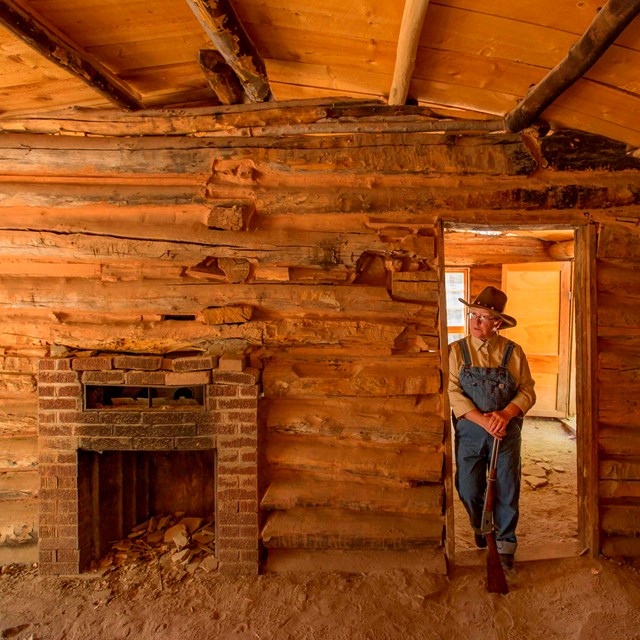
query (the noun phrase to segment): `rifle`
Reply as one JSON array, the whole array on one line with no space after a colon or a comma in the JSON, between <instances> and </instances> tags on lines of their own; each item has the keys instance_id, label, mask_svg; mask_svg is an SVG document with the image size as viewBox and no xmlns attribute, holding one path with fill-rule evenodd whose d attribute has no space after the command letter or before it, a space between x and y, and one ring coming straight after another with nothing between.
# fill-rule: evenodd
<instances>
[{"instance_id":1,"label":"rifle","mask_svg":"<svg viewBox=\"0 0 640 640\"><path fill-rule=\"evenodd\" d=\"M507 594L509 590L506 579L497 548L493 520L494 498L495 498L498 454L500 441L496 438L494 438L490 463L489 468L482 516L481 529L486 538L488 550L487 561L487 586L488 592L492 593Z\"/></svg>"}]
</instances>

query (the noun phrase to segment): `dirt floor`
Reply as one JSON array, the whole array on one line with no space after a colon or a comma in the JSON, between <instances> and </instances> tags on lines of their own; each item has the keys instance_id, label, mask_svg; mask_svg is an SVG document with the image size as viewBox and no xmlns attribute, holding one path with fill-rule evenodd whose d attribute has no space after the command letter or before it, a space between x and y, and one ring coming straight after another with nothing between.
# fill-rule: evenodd
<instances>
[{"instance_id":1,"label":"dirt floor","mask_svg":"<svg viewBox=\"0 0 640 640\"><path fill-rule=\"evenodd\" d=\"M472 550L465 516L456 504L456 565L447 576L427 574L418 567L413 571L389 570L366 574L318 573L265 575L233 578L198 570L192 575L176 572L167 555L155 560L126 564L103 575L90 574L77 578L38 577L36 565L5 565L0 572L0 637L21 640L78 640L139 638L171 640L208 639L316 639L372 640L418 638L505 640L566 639L589 640L640 640L640 563L617 562L580 556L576 537L575 440L555 421L529 420L526 425L523 455L522 515L517 567L507 573L510 593L503 596L486 593L483 552ZM575 550L569 557L558 558L557 548Z\"/></svg>"}]
</instances>

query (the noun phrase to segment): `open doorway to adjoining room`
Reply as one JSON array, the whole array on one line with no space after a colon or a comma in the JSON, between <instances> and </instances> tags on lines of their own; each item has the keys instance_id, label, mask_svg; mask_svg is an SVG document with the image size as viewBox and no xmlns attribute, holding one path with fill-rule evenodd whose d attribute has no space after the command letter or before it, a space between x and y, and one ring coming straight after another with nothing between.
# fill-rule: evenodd
<instances>
[{"instance_id":1,"label":"open doorway to adjoining room","mask_svg":"<svg viewBox=\"0 0 640 640\"><path fill-rule=\"evenodd\" d=\"M537 403L524 421L522 454L521 515L518 530L520 560L549 558L576 555L584 547L579 538L578 436L577 432L575 298L573 293L575 240L573 229L547 230L460 229L454 227L446 230L444 236L445 283L447 306L447 336L449 344L465 335L468 330L466 308L458 299L471 300L486 286L492 285L504 290L508 295L507 312L518 319L518 326L501 333L523 346L536 383ZM456 564L483 562L484 556L475 547L466 512L455 491L451 501L454 513L454 544Z\"/></svg>"}]
</instances>

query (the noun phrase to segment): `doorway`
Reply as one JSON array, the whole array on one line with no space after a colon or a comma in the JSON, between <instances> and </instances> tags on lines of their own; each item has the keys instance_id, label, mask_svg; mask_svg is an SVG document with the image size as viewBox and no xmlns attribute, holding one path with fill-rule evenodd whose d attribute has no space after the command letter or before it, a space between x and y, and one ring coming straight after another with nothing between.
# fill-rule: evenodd
<instances>
[{"instance_id":1,"label":"doorway","mask_svg":"<svg viewBox=\"0 0 640 640\"><path fill-rule=\"evenodd\" d=\"M522 345L529 358L536 385L538 400L535 407L525 419L522 450L523 470L518 558L524 560L575 555L584 548L587 528L584 524L585 485L578 482L579 445L586 440L577 433L576 364L574 273L575 233L571 228L550 230L519 227L517 231L497 228L474 230L449 226L444 234L444 260L447 271L466 272L467 300L473 299L484 286L493 285L506 291L508 296L507 313L518 318L519 326L504 335ZM474 549L473 538L466 514L454 490L452 500L453 511L454 547L456 563L482 561L483 556ZM459 333L460 326L449 328L450 333ZM453 487L450 478L446 486Z\"/></svg>"}]
</instances>

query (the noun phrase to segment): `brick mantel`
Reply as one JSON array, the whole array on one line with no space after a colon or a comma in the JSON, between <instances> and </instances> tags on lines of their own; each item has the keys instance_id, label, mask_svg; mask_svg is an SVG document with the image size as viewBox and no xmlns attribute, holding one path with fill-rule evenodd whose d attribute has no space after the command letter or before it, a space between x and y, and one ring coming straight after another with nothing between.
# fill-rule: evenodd
<instances>
[{"instance_id":1,"label":"brick mantel","mask_svg":"<svg viewBox=\"0 0 640 640\"><path fill-rule=\"evenodd\" d=\"M231 371L217 368L217 358L197 357L168 360L154 356L105 356L79 358L49 358L40 360L38 380L39 414L40 531L40 572L44 574L76 574L87 569L92 558L90 497L86 471L81 468L79 451L215 451L217 455L215 502L219 570L225 573L258 573L257 421L258 375L254 369ZM84 405L84 385L205 386L203 407L170 407L88 409Z\"/></svg>"}]
</instances>

